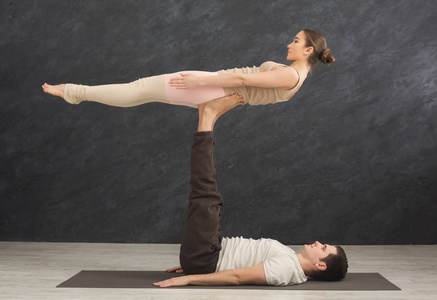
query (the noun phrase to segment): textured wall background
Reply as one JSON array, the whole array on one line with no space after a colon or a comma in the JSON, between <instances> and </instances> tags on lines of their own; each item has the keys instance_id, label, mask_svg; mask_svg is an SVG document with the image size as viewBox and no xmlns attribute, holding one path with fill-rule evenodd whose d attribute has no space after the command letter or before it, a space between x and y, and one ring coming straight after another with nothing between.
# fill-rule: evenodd
<instances>
[{"instance_id":1,"label":"textured wall background","mask_svg":"<svg viewBox=\"0 0 437 300\"><path fill-rule=\"evenodd\" d=\"M0 107L0 239L10 241L64 241L180 243L187 206L191 136L197 125L197 110L155 103L128 109L89 103L74 106L42 92L41 84L71 82L86 84L121 83L152 75L189 69L213 71L226 68L258 65L267 60L286 63L286 46L300 29L308 27L323 32L337 60L331 67L318 66L296 96L288 103L258 107L239 107L221 118L216 126L218 183L224 199L222 226L226 236L271 237L287 244L307 243L317 239L325 242L344 244L432 244L437 242L437 63L437 21L437 1L279 1L130 1L2 1L0 5L1 102Z\"/></svg>"}]
</instances>

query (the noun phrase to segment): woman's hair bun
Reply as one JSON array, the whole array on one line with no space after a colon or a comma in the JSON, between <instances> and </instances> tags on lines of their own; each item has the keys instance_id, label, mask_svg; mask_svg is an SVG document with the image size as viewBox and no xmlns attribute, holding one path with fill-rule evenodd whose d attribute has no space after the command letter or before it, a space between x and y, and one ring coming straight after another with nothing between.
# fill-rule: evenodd
<instances>
[{"instance_id":1,"label":"woman's hair bun","mask_svg":"<svg viewBox=\"0 0 437 300\"><path fill-rule=\"evenodd\" d=\"M330 51L330 49L326 48L322 50L319 57L320 61L324 64L329 65L335 61L335 57L334 56Z\"/></svg>"}]
</instances>

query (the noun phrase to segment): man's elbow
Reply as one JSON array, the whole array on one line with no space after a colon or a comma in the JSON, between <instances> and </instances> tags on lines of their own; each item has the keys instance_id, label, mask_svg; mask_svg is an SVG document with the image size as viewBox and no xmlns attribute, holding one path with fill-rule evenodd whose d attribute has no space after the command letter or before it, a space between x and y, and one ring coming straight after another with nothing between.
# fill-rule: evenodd
<instances>
[{"instance_id":1,"label":"man's elbow","mask_svg":"<svg viewBox=\"0 0 437 300\"><path fill-rule=\"evenodd\" d=\"M236 275L232 277L231 281L231 285L237 285L235 286L242 285L244 284L243 278L239 277L241 276Z\"/></svg>"},{"instance_id":2,"label":"man's elbow","mask_svg":"<svg viewBox=\"0 0 437 300\"><path fill-rule=\"evenodd\" d=\"M244 285L253 284L257 284L251 276L249 277L248 278L247 274L236 274L234 277L233 284L236 285Z\"/></svg>"}]
</instances>

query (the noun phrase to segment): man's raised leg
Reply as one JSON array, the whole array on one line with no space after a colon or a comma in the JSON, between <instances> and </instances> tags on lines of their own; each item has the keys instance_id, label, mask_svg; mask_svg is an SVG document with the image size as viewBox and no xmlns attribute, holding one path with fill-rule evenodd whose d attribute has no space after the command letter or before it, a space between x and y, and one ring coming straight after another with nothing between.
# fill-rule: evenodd
<instances>
[{"instance_id":1,"label":"man's raised leg","mask_svg":"<svg viewBox=\"0 0 437 300\"><path fill-rule=\"evenodd\" d=\"M193 142L191 150L191 160L190 167L191 171L189 205L188 214L185 229L180 251L180 261L182 268L186 274L202 274L215 272L220 250L221 250L220 209L222 205L222 198L218 191L215 177L216 173L214 165L214 149L215 139L212 131L216 120L223 114L238 105L244 104L240 96L230 96L214 100L208 102L199 106L199 120L198 131L193 134Z\"/></svg>"}]
</instances>

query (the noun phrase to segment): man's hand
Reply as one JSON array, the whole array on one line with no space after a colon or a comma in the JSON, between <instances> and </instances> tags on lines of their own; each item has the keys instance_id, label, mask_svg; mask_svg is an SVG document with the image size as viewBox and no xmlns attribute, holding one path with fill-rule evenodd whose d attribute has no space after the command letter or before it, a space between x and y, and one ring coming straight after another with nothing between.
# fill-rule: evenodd
<instances>
[{"instance_id":1,"label":"man's hand","mask_svg":"<svg viewBox=\"0 0 437 300\"><path fill-rule=\"evenodd\" d=\"M160 282L153 283L154 285L162 288L164 287L181 286L185 286L189 284L190 284L190 276L188 275L189 276L184 276L171 278Z\"/></svg>"},{"instance_id":2,"label":"man's hand","mask_svg":"<svg viewBox=\"0 0 437 300\"><path fill-rule=\"evenodd\" d=\"M184 272L181 266L176 266L178 267L174 267L166 270L166 272L172 273L173 272L180 274Z\"/></svg>"},{"instance_id":3,"label":"man's hand","mask_svg":"<svg viewBox=\"0 0 437 300\"><path fill-rule=\"evenodd\" d=\"M182 276L181 277L177 277L171 278L160 282L152 283L156 286L163 287L182 286L185 286L189 284L189 276ZM171 273L175 273L180 274L184 272L181 266L177 266L166 270L166 272Z\"/></svg>"}]
</instances>

